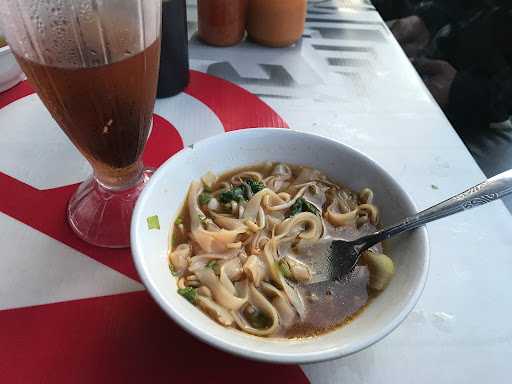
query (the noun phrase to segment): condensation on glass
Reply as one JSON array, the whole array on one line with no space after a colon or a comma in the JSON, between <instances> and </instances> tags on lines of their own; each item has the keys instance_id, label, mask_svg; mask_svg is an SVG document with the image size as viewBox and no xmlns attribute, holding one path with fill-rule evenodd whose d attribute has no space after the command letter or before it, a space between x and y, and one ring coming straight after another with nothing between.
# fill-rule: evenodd
<instances>
[{"instance_id":1,"label":"condensation on glass","mask_svg":"<svg viewBox=\"0 0 512 384\"><path fill-rule=\"evenodd\" d=\"M91 164L95 175L83 184L72 198L68 207L68 218L73 229L83 239L97 245L120 247L129 245L129 224L134 203L149 174L142 164L141 158L150 130L156 92L160 50L161 0L14 0L0 2L0 15L7 38L20 65L52 116L77 148Z\"/></svg>"},{"instance_id":2,"label":"condensation on glass","mask_svg":"<svg viewBox=\"0 0 512 384\"><path fill-rule=\"evenodd\" d=\"M116 62L143 50L152 44L160 35L160 5L155 1L133 0L17 0L17 1L0 1L0 17L11 46L18 55L28 60L43 64L69 68L83 68L103 65Z\"/></svg>"}]
</instances>

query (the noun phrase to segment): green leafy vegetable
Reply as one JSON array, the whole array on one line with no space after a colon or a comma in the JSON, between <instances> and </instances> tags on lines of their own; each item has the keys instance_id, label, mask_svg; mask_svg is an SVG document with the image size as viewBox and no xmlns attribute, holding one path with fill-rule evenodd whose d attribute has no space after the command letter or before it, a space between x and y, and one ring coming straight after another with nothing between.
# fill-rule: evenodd
<instances>
[{"instance_id":1,"label":"green leafy vegetable","mask_svg":"<svg viewBox=\"0 0 512 384\"><path fill-rule=\"evenodd\" d=\"M249 186L250 187L253 194L255 194L259 192L265 188L265 186L263 182L250 179L245 179L245 181Z\"/></svg>"},{"instance_id":2,"label":"green leafy vegetable","mask_svg":"<svg viewBox=\"0 0 512 384\"><path fill-rule=\"evenodd\" d=\"M177 217L175 221L175 225L179 225L183 223L183 219L181 217Z\"/></svg>"},{"instance_id":3,"label":"green leafy vegetable","mask_svg":"<svg viewBox=\"0 0 512 384\"><path fill-rule=\"evenodd\" d=\"M309 212L314 214L318 216L319 215L319 211L314 205L310 203L305 199L301 197L300 196L290 208L288 212L287 217L290 217L302 212Z\"/></svg>"},{"instance_id":4,"label":"green leafy vegetable","mask_svg":"<svg viewBox=\"0 0 512 384\"><path fill-rule=\"evenodd\" d=\"M244 192L243 188L239 187L235 187L231 189L220 193L219 198L220 202L225 204L229 203L232 201L241 202L245 200Z\"/></svg>"},{"instance_id":5,"label":"green leafy vegetable","mask_svg":"<svg viewBox=\"0 0 512 384\"><path fill-rule=\"evenodd\" d=\"M231 190L226 190L228 191L221 192L219 195L219 199L221 203L226 204L230 203L233 199L233 191Z\"/></svg>"},{"instance_id":6,"label":"green leafy vegetable","mask_svg":"<svg viewBox=\"0 0 512 384\"><path fill-rule=\"evenodd\" d=\"M312 204L306 200L304 198L303 207L303 211L312 213L318 216L320 213L318 209Z\"/></svg>"},{"instance_id":7,"label":"green leafy vegetable","mask_svg":"<svg viewBox=\"0 0 512 384\"><path fill-rule=\"evenodd\" d=\"M180 288L178 289L178 293L191 303L194 304L195 304L197 297L197 292L195 288L191 287L187 287L185 288Z\"/></svg>"},{"instance_id":8,"label":"green leafy vegetable","mask_svg":"<svg viewBox=\"0 0 512 384\"><path fill-rule=\"evenodd\" d=\"M200 194L198 198L199 203L202 205L208 204L211 199L212 199L212 195L204 192Z\"/></svg>"},{"instance_id":9,"label":"green leafy vegetable","mask_svg":"<svg viewBox=\"0 0 512 384\"><path fill-rule=\"evenodd\" d=\"M156 229L158 230L160 229L160 225L158 216L156 215L152 216L147 217L147 222L149 231L150 230Z\"/></svg>"},{"instance_id":10,"label":"green leafy vegetable","mask_svg":"<svg viewBox=\"0 0 512 384\"><path fill-rule=\"evenodd\" d=\"M301 199L303 198L300 198L295 201L295 202L290 208L288 212L287 217L290 217L302 212L302 203Z\"/></svg>"},{"instance_id":11,"label":"green leafy vegetable","mask_svg":"<svg viewBox=\"0 0 512 384\"><path fill-rule=\"evenodd\" d=\"M213 192L212 191L212 189L210 187L206 186L204 186L204 192L209 193Z\"/></svg>"},{"instance_id":12,"label":"green leafy vegetable","mask_svg":"<svg viewBox=\"0 0 512 384\"><path fill-rule=\"evenodd\" d=\"M245 316L247 320L254 328L259 329L264 329L269 328L272 324L272 319L261 311L251 306L251 310L246 310L245 312Z\"/></svg>"},{"instance_id":13,"label":"green leafy vegetable","mask_svg":"<svg viewBox=\"0 0 512 384\"><path fill-rule=\"evenodd\" d=\"M245 184L235 187L221 193L220 192L219 199L222 204L227 204L233 201L235 201L239 203L243 201L249 200L249 193L248 188L254 194L260 191L264 188L264 183L250 179L244 179Z\"/></svg>"},{"instance_id":14,"label":"green leafy vegetable","mask_svg":"<svg viewBox=\"0 0 512 384\"><path fill-rule=\"evenodd\" d=\"M233 194L231 190L227 190L229 191L225 191L219 194L219 199L221 203L227 204L233 200Z\"/></svg>"},{"instance_id":15,"label":"green leafy vegetable","mask_svg":"<svg viewBox=\"0 0 512 384\"><path fill-rule=\"evenodd\" d=\"M238 201L236 202L241 202L245 200L244 193L243 189L241 187L237 187L232 190L233 196L233 200Z\"/></svg>"},{"instance_id":16,"label":"green leafy vegetable","mask_svg":"<svg viewBox=\"0 0 512 384\"><path fill-rule=\"evenodd\" d=\"M215 267L216 269L217 263L218 265L217 261L213 260L211 260L207 263L206 267L212 269L212 271Z\"/></svg>"},{"instance_id":17,"label":"green leafy vegetable","mask_svg":"<svg viewBox=\"0 0 512 384\"><path fill-rule=\"evenodd\" d=\"M178 276L178 274L175 269L173 265L170 262L169 265L169 269L172 275L174 276Z\"/></svg>"},{"instance_id":18,"label":"green leafy vegetable","mask_svg":"<svg viewBox=\"0 0 512 384\"><path fill-rule=\"evenodd\" d=\"M240 185L240 187L243 191L243 194L244 200L248 200L247 201L251 198L248 197L252 195L252 191L250 186L246 183L244 183Z\"/></svg>"}]
</instances>

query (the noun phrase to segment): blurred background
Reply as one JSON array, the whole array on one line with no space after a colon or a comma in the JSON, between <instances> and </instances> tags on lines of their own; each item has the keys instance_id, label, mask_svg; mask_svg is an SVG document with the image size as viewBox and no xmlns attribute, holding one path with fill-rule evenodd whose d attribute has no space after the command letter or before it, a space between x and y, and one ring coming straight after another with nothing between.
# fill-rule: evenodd
<instances>
[{"instance_id":1,"label":"blurred background","mask_svg":"<svg viewBox=\"0 0 512 384\"><path fill-rule=\"evenodd\" d=\"M407 0L373 0L374 4L422 78L425 84L456 130L485 174L491 176L512 167L512 125L510 117L512 110L512 2L503 0L435 0L429 1ZM510 198L507 203L510 209L511 203Z\"/></svg>"}]
</instances>

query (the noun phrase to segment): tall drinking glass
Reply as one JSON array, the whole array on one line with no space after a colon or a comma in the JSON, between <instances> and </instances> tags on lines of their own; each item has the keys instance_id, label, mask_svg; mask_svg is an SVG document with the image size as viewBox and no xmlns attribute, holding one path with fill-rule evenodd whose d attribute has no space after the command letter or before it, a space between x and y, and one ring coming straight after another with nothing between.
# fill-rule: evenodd
<instances>
[{"instance_id":1,"label":"tall drinking glass","mask_svg":"<svg viewBox=\"0 0 512 384\"><path fill-rule=\"evenodd\" d=\"M149 134L156 92L160 50L161 0L0 0L0 15L6 36L22 68L50 113L76 147L90 163L94 171L92 177L81 185L71 199L68 206L68 220L75 233L88 243L108 247L125 247L129 245L129 230L132 211L136 200L151 172L143 166L141 156Z\"/></svg>"}]
</instances>

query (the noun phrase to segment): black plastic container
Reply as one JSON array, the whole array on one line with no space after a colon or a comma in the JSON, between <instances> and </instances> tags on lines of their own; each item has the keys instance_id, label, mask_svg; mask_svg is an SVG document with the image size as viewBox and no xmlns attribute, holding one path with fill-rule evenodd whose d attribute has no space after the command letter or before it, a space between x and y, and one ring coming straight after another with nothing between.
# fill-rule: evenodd
<instances>
[{"instance_id":1,"label":"black plastic container","mask_svg":"<svg viewBox=\"0 0 512 384\"><path fill-rule=\"evenodd\" d=\"M159 77L157 91L157 97L162 98L175 95L182 91L189 83L188 33L187 27L186 0L163 0L162 5L162 24L161 51Z\"/></svg>"}]
</instances>

